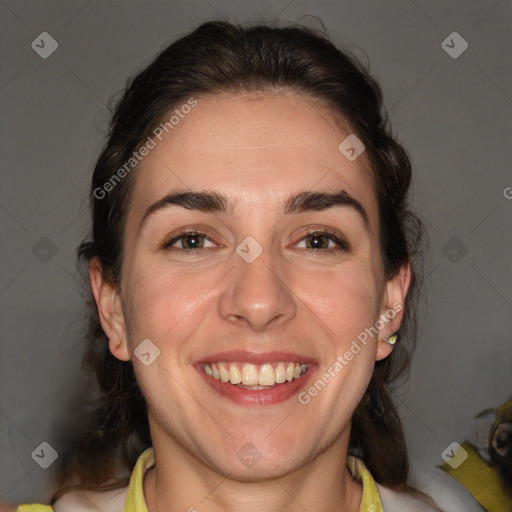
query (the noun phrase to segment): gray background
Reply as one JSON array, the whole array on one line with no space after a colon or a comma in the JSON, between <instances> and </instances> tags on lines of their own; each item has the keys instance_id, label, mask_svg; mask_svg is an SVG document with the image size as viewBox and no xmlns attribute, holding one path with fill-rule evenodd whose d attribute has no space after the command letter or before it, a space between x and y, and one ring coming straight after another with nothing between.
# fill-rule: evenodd
<instances>
[{"instance_id":1,"label":"gray background","mask_svg":"<svg viewBox=\"0 0 512 512\"><path fill-rule=\"evenodd\" d=\"M310 1L294 0L249 2L214 0L159 2L2 0L0 4L2 47L0 82L1 122L1 163L0 222L2 245L0 280L2 351L0 367L0 501L36 501L49 499L47 484L53 468L41 469L30 455L43 441L58 450L75 421L69 403L79 383L83 328L80 278L74 267L74 249L88 230L87 193L89 180L108 122L107 100L124 86L126 78L146 65L157 52L201 22L227 16L242 22L275 17L294 22L307 13L321 17L335 42L350 44L381 82L394 131L411 154L415 170L412 199L427 225L431 246L425 262L426 299L421 303L419 341L410 380L396 395L415 466L432 467L443 462L440 454L453 441L461 442L473 432L476 412L498 405L511 396L512 270L512 200L504 197L512 184L511 1ZM58 43L58 50L44 60L30 46L41 32L48 32ZM453 60L440 45L455 30L469 43L468 50ZM319 22L307 17L303 22L319 29Z\"/></svg>"}]
</instances>

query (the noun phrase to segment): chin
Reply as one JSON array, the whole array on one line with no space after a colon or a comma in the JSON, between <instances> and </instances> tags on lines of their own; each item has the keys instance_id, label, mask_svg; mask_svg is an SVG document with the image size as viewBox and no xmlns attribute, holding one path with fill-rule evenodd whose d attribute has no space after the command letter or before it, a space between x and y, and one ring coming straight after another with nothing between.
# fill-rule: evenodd
<instances>
[{"instance_id":1,"label":"chin","mask_svg":"<svg viewBox=\"0 0 512 512\"><path fill-rule=\"evenodd\" d=\"M280 441L274 439L271 443L266 434L260 438L253 436L252 441L240 440L232 441L220 454L220 458L213 454L210 459L210 464L218 472L234 480L244 482L269 480L283 476L301 467L305 463L301 454L293 453L297 446L304 446L304 443L291 442L289 437Z\"/></svg>"},{"instance_id":2,"label":"chin","mask_svg":"<svg viewBox=\"0 0 512 512\"><path fill-rule=\"evenodd\" d=\"M226 460L222 466L222 468L218 467L218 460L216 471L222 474L232 480L240 482L257 482L276 479L284 476L292 472L300 467L299 461L285 460L287 461L266 458L263 457L255 462L253 466L247 465L247 466L236 457L231 461Z\"/></svg>"}]
</instances>

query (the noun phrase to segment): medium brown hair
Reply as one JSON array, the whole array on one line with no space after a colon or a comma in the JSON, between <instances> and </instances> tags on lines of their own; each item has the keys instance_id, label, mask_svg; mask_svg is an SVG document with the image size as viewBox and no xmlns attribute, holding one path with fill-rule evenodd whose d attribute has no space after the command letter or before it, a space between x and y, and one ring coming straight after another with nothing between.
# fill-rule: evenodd
<instances>
[{"instance_id":1,"label":"medium brown hair","mask_svg":"<svg viewBox=\"0 0 512 512\"><path fill-rule=\"evenodd\" d=\"M409 373L411 356L416 343L416 308L419 295L423 233L421 221L411 208L407 196L411 180L411 163L406 151L392 134L379 85L366 68L347 50L340 50L321 32L296 24L278 27L270 24L242 25L225 21L212 21L203 24L165 49L144 69L130 80L114 111L107 140L94 169L90 197L92 216L92 233L78 248L78 262L97 257L102 263L104 278L117 285L121 284L121 266L123 259L123 233L136 170L129 174L100 199L93 192L103 186L129 159L166 115L191 97L219 93L292 91L320 101L339 119L346 122L365 146L379 212L381 257L386 279L393 278L404 264L411 263L411 282L404 306L404 317L398 333L399 340L389 357L376 362L369 386L353 415L349 451L362 459L377 482L398 489L411 489L405 485L409 469L406 443L399 415L390 395L390 386ZM69 483L72 474L81 489L111 489L127 485L129 474L142 451L151 445L145 400L139 388L131 361L120 361L110 353L107 338L101 326L95 301L89 296L89 327L82 368L97 382L97 396L90 400L85 428L70 441L60 462L58 484ZM51 504L64 492L72 487L67 486L53 495ZM117 469L127 470L126 478L118 478Z\"/></svg>"}]
</instances>

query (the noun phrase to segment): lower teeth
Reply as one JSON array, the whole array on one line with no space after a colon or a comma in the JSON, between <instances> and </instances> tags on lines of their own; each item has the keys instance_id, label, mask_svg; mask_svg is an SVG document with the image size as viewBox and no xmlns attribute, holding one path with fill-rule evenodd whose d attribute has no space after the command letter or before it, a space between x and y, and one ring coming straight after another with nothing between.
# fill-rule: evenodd
<instances>
[{"instance_id":1,"label":"lower teeth","mask_svg":"<svg viewBox=\"0 0 512 512\"><path fill-rule=\"evenodd\" d=\"M243 389L252 390L261 390L270 388L276 386L274 385L270 385L266 386L262 385L252 385L248 386L240 384L236 384L236 386Z\"/></svg>"}]
</instances>

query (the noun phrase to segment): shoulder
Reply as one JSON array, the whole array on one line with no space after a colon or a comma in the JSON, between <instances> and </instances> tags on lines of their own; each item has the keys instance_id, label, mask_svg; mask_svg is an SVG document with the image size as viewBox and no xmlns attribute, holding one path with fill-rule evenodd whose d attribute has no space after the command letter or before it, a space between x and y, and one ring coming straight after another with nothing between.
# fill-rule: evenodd
<instances>
[{"instance_id":1,"label":"shoulder","mask_svg":"<svg viewBox=\"0 0 512 512\"><path fill-rule=\"evenodd\" d=\"M386 486L376 483L377 487L383 506L384 512L440 512L441 509L438 508L434 502L427 498L419 497L410 492L398 491ZM442 512L449 512L447 511L441 511Z\"/></svg>"},{"instance_id":2,"label":"shoulder","mask_svg":"<svg viewBox=\"0 0 512 512\"><path fill-rule=\"evenodd\" d=\"M58 498L53 506L41 504L24 504L8 506L0 505L0 512L98 512L99 509L103 512L123 512L125 500L128 490L128 486L122 488L106 491L97 491L75 490L69 491Z\"/></svg>"},{"instance_id":3,"label":"shoulder","mask_svg":"<svg viewBox=\"0 0 512 512\"><path fill-rule=\"evenodd\" d=\"M123 512L127 501L128 492L141 492L137 489L141 489L144 472L154 463L154 453L152 447L149 447L140 455L134 468L131 474L121 473L116 476L119 478L115 483L120 483L120 481L128 481L128 485L109 490L98 490L94 491L75 488L61 495L56 501L51 511L40 511L44 512Z\"/></svg>"},{"instance_id":4,"label":"shoulder","mask_svg":"<svg viewBox=\"0 0 512 512\"><path fill-rule=\"evenodd\" d=\"M448 475L438 468L435 468L426 486L422 487L411 481L411 485L420 488L425 497L420 494L416 495L411 492L405 492L398 491L377 483L377 487L383 504L384 512L459 512L463 510L466 512L484 512L478 503L468 491L456 480Z\"/></svg>"},{"instance_id":5,"label":"shoulder","mask_svg":"<svg viewBox=\"0 0 512 512\"><path fill-rule=\"evenodd\" d=\"M75 490L66 493L56 500L53 508L54 512L98 512L99 509L103 512L123 512L124 504L128 490L128 486L122 488L106 491L97 491Z\"/></svg>"}]
</instances>

